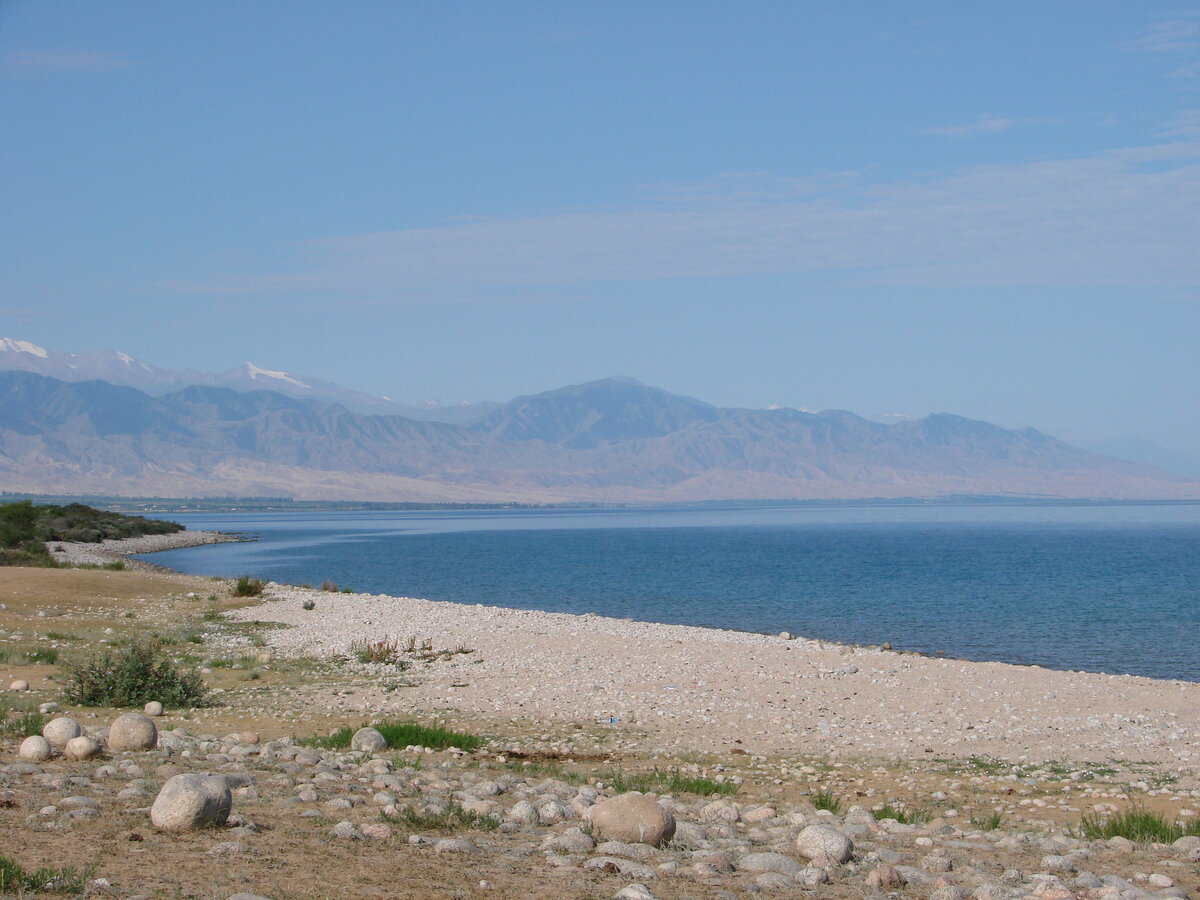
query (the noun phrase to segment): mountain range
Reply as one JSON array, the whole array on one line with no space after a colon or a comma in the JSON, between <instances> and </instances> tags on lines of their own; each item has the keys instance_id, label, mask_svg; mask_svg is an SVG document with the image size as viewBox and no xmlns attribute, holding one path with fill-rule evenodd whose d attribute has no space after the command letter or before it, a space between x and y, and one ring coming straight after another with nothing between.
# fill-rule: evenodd
<instances>
[{"instance_id":1,"label":"mountain range","mask_svg":"<svg viewBox=\"0 0 1200 900\"><path fill-rule=\"evenodd\" d=\"M307 376L262 368L250 362L221 373L207 373L190 369L176 370L162 368L136 359L120 351L101 350L80 354L64 353L46 349L30 342L0 337L0 371L28 371L70 382L101 380L118 385L136 388L155 397L193 385L225 387L240 391L268 390L298 399L310 399L339 404L352 411L367 414L388 414L429 421L464 422L496 408L501 404L490 402L445 405L431 401L419 404L406 404Z\"/></svg>"},{"instance_id":2,"label":"mountain range","mask_svg":"<svg viewBox=\"0 0 1200 900\"><path fill-rule=\"evenodd\" d=\"M711 500L879 498L991 495L1092 498L1200 499L1200 483L1151 468L1085 451L1030 428L1014 430L945 413L886 425L843 411L721 408L621 377L553 390L477 411L464 423L422 420L407 415L362 413L326 399L200 383L160 392L166 379L157 377L158 394L105 379L67 380L31 370L0 371L0 489L50 494L100 493L149 496L284 496L319 499L497 502L661 502ZM288 373L249 374L256 384L286 381ZM80 361L76 375L87 365L112 365L111 358Z\"/></svg>"}]
</instances>

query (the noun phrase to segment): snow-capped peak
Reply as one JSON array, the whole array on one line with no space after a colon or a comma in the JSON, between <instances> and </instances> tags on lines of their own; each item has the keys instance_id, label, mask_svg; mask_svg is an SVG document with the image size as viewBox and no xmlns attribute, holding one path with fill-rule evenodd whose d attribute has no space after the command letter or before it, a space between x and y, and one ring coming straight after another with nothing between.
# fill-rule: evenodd
<instances>
[{"instance_id":1,"label":"snow-capped peak","mask_svg":"<svg viewBox=\"0 0 1200 900\"><path fill-rule=\"evenodd\" d=\"M4 351L11 352L25 353L45 359L49 356L48 351L41 347L29 342L8 338L0 338L0 352Z\"/></svg>"},{"instance_id":2,"label":"snow-capped peak","mask_svg":"<svg viewBox=\"0 0 1200 900\"><path fill-rule=\"evenodd\" d=\"M256 380L262 378L266 378L283 381L304 388L310 388L310 386L284 372L280 371L265 370L256 366L248 361L245 365L245 370L249 377Z\"/></svg>"}]
</instances>

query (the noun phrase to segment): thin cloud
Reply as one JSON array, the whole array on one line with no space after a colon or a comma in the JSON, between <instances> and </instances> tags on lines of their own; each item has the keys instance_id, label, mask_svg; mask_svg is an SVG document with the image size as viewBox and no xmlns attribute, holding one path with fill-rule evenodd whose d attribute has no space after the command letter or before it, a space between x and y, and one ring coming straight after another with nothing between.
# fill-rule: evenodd
<instances>
[{"instance_id":1,"label":"thin cloud","mask_svg":"<svg viewBox=\"0 0 1200 900\"><path fill-rule=\"evenodd\" d=\"M384 301L441 293L505 294L517 287L552 295L570 284L774 274L833 276L844 282L958 287L1038 285L1097 287L1121 285L1194 287L1200 284L1200 204L1200 141L1182 141L1033 163L983 166L920 181L881 183L860 178L805 181L806 190L796 192L795 179L780 179L777 198L761 198L769 180L759 177L752 197L734 185L726 197L713 196L711 185L702 197L656 198L641 208L563 212L324 238L281 248L281 258L256 273L234 273L170 284L177 292L252 296L313 291L340 297L374 297Z\"/></svg>"},{"instance_id":2,"label":"thin cloud","mask_svg":"<svg viewBox=\"0 0 1200 900\"><path fill-rule=\"evenodd\" d=\"M931 127L922 129L918 133L950 137L970 137L988 134L994 134L1006 131L1017 124L1016 120L1009 118L990 115L979 115L974 122Z\"/></svg>"},{"instance_id":3,"label":"thin cloud","mask_svg":"<svg viewBox=\"0 0 1200 900\"><path fill-rule=\"evenodd\" d=\"M1194 109L1181 111L1169 121L1160 133L1161 137L1181 137L1185 138L1200 137L1200 109Z\"/></svg>"},{"instance_id":4,"label":"thin cloud","mask_svg":"<svg viewBox=\"0 0 1200 900\"><path fill-rule=\"evenodd\" d=\"M1173 53L1200 49L1200 13L1187 13L1182 16L1163 20L1153 23L1136 39L1127 46L1131 49L1154 53Z\"/></svg>"},{"instance_id":5,"label":"thin cloud","mask_svg":"<svg viewBox=\"0 0 1200 900\"><path fill-rule=\"evenodd\" d=\"M106 72L124 68L130 65L129 61L116 55L90 51L54 49L43 49L11 52L2 57L5 68L32 73L89 72Z\"/></svg>"}]
</instances>

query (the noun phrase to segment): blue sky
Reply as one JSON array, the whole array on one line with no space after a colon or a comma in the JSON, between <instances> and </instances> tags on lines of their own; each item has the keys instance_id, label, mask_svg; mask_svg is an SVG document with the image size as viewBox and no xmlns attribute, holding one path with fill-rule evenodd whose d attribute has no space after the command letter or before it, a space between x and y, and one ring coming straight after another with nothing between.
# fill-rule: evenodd
<instances>
[{"instance_id":1,"label":"blue sky","mask_svg":"<svg viewBox=\"0 0 1200 900\"><path fill-rule=\"evenodd\" d=\"M1092 442L1138 435L1200 459L1200 3L1066 2L608 3L2 2L0 17L0 332L63 351L117 348L162 366L221 370L248 360L403 399L498 399L619 373L725 405L847 408L866 414L948 411Z\"/></svg>"}]
</instances>

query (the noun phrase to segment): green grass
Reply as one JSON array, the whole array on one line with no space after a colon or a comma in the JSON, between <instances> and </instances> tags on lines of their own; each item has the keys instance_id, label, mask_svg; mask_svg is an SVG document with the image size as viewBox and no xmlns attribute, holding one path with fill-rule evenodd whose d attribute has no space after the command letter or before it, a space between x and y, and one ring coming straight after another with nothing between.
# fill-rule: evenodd
<instances>
[{"instance_id":1,"label":"green grass","mask_svg":"<svg viewBox=\"0 0 1200 900\"><path fill-rule=\"evenodd\" d=\"M387 822L403 825L414 830L457 831L463 828L490 831L495 830L500 825L500 821L496 816L482 815L464 810L459 804L451 802L444 813L421 812L412 808L404 808L398 816L391 816L385 813L381 816Z\"/></svg>"},{"instance_id":2,"label":"green grass","mask_svg":"<svg viewBox=\"0 0 1200 900\"><path fill-rule=\"evenodd\" d=\"M981 831L992 831L997 829L1001 826L1003 819L1002 813L997 812L993 812L985 816L971 816L970 823L974 829Z\"/></svg>"},{"instance_id":3,"label":"green grass","mask_svg":"<svg viewBox=\"0 0 1200 900\"><path fill-rule=\"evenodd\" d=\"M87 873L80 873L72 868L43 868L32 871L27 871L15 861L0 854L0 891L9 892L21 897L25 892L70 893L81 893L86 887Z\"/></svg>"},{"instance_id":4,"label":"green grass","mask_svg":"<svg viewBox=\"0 0 1200 900\"><path fill-rule=\"evenodd\" d=\"M714 794L731 795L738 791L739 785L728 782L717 782L709 778L685 776L677 770L662 771L656 768L648 772L628 774L619 771L603 779L614 791L621 792L632 791L674 794L691 794L706 796Z\"/></svg>"},{"instance_id":5,"label":"green grass","mask_svg":"<svg viewBox=\"0 0 1200 900\"><path fill-rule=\"evenodd\" d=\"M390 749L402 749L410 744L439 749L454 747L469 751L482 746L486 741L479 736L458 732L438 726L426 726L413 722L392 721L371 725L384 736ZM347 726L327 736L302 739L298 743L324 749L342 749L349 748L353 734L359 729Z\"/></svg>"},{"instance_id":6,"label":"green grass","mask_svg":"<svg viewBox=\"0 0 1200 900\"><path fill-rule=\"evenodd\" d=\"M15 738L21 738L40 734L45 723L45 718L33 708L33 701L22 699L0 697L0 736Z\"/></svg>"},{"instance_id":7,"label":"green grass","mask_svg":"<svg viewBox=\"0 0 1200 900\"><path fill-rule=\"evenodd\" d=\"M1200 836L1200 820L1186 823L1169 821L1161 814L1136 807L1106 818L1085 816L1081 821L1080 830L1084 838L1090 840L1105 840L1115 837L1122 837L1137 843L1171 843L1183 836Z\"/></svg>"},{"instance_id":8,"label":"green grass","mask_svg":"<svg viewBox=\"0 0 1200 900\"><path fill-rule=\"evenodd\" d=\"M881 809L873 811L873 815L876 820L893 819L899 823L908 825L923 824L931 820L932 814L927 808L916 808L908 809L887 803Z\"/></svg>"},{"instance_id":9,"label":"green grass","mask_svg":"<svg viewBox=\"0 0 1200 900\"><path fill-rule=\"evenodd\" d=\"M815 792L809 796L809 801L815 809L828 811L836 815L841 813L843 804L840 798L835 795L832 791L823 789Z\"/></svg>"},{"instance_id":10,"label":"green grass","mask_svg":"<svg viewBox=\"0 0 1200 900\"><path fill-rule=\"evenodd\" d=\"M48 631L45 635L47 639L61 641L74 641L85 640L82 636L74 634L56 631Z\"/></svg>"},{"instance_id":11,"label":"green grass","mask_svg":"<svg viewBox=\"0 0 1200 900\"><path fill-rule=\"evenodd\" d=\"M28 664L39 664L52 665L57 662L59 655L59 650L51 648L37 648L27 651L23 654L24 658Z\"/></svg>"},{"instance_id":12,"label":"green grass","mask_svg":"<svg viewBox=\"0 0 1200 900\"><path fill-rule=\"evenodd\" d=\"M211 623L220 622L223 620L223 615L221 611L213 609L210 609L205 612L202 617L202 621Z\"/></svg>"}]
</instances>

